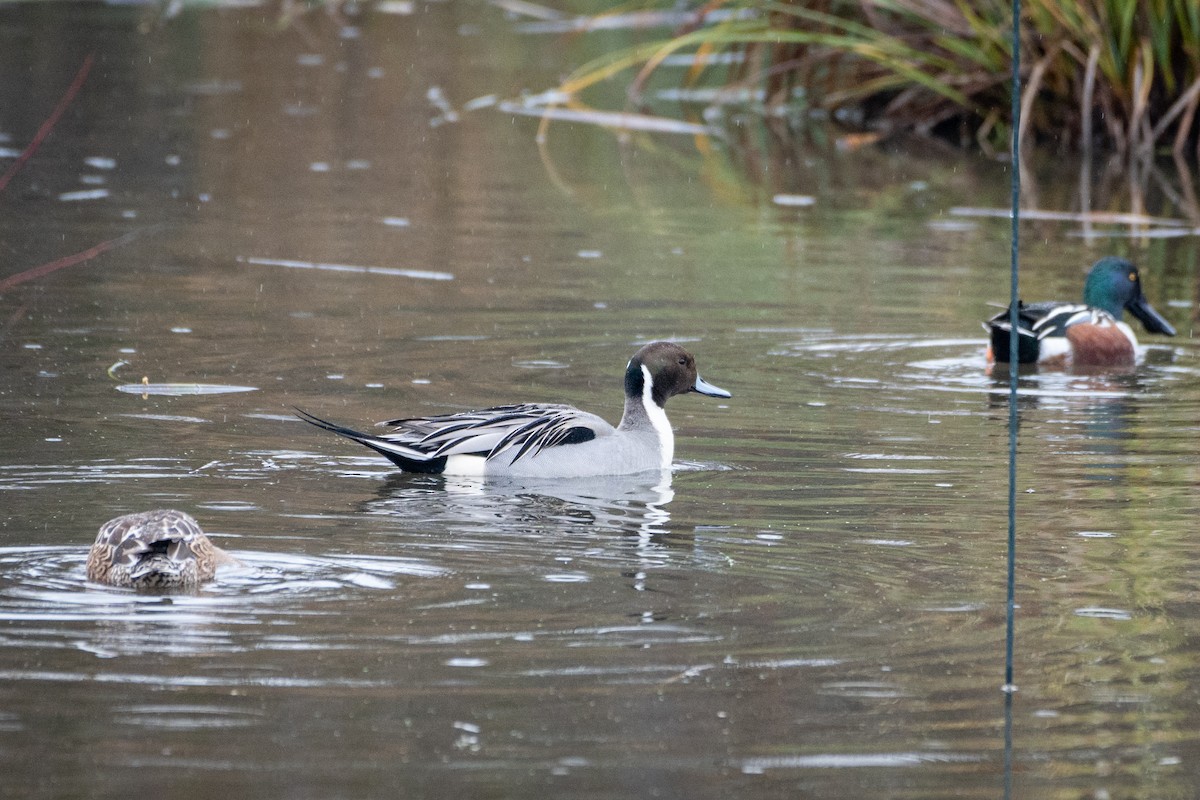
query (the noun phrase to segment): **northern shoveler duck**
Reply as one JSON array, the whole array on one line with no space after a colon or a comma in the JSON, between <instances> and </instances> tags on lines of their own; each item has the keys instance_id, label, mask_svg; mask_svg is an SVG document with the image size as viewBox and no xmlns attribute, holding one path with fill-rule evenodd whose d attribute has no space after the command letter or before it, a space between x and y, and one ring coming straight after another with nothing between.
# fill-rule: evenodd
<instances>
[{"instance_id":1,"label":"northern shoveler duck","mask_svg":"<svg viewBox=\"0 0 1200 800\"><path fill-rule=\"evenodd\" d=\"M1122 321L1124 311L1129 310L1149 332L1174 336L1177 331L1149 303L1142 292L1140 276L1136 266L1126 259L1109 256L1101 259L1091 267L1085 284L1082 304L1059 302L1019 303L1018 353L1020 363L1035 363L1046 366L1119 366L1135 362L1137 340L1130 326ZM990 336L989 361L1008 362L1010 357L1010 317L1007 309L983 323Z\"/></svg>"},{"instance_id":2,"label":"northern shoveler duck","mask_svg":"<svg viewBox=\"0 0 1200 800\"><path fill-rule=\"evenodd\" d=\"M652 342L636 352L625 370L625 400L623 417L616 428L600 417L566 405L529 403L494 407L478 411L381 422L394 430L381 436L366 434L324 420L297 409L298 417L316 426L356 441L378 452L405 471L438 474L485 476L517 476L555 479L633 473L670 468L674 451L674 435L663 406L671 396L693 392L727 399L731 393L705 382L697 373L694 357L673 342Z\"/></svg>"},{"instance_id":3,"label":"northern shoveler duck","mask_svg":"<svg viewBox=\"0 0 1200 800\"><path fill-rule=\"evenodd\" d=\"M87 575L90 580L115 586L146 590L194 589L200 584L213 578L219 564L237 564L236 559L212 543L194 519L186 513L174 510L155 510L122 516L108 521L101 527L87 559Z\"/></svg>"}]
</instances>

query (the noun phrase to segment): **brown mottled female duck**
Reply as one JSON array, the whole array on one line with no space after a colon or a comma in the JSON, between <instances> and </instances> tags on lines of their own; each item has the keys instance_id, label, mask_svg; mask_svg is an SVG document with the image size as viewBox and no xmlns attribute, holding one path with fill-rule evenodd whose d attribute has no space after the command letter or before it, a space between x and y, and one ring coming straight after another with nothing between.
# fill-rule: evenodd
<instances>
[{"instance_id":1,"label":"brown mottled female duck","mask_svg":"<svg viewBox=\"0 0 1200 800\"><path fill-rule=\"evenodd\" d=\"M193 517L177 510L155 510L122 516L106 522L100 529L87 559L87 576L90 580L115 586L154 591L173 590L191 590L214 577L217 567L223 564L238 564L237 560L210 541Z\"/></svg>"}]
</instances>

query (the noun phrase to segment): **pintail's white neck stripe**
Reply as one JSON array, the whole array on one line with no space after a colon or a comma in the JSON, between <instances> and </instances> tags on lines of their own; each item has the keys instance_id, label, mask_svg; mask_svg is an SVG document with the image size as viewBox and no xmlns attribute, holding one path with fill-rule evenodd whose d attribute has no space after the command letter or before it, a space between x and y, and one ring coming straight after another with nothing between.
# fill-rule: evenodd
<instances>
[{"instance_id":1,"label":"pintail's white neck stripe","mask_svg":"<svg viewBox=\"0 0 1200 800\"><path fill-rule=\"evenodd\" d=\"M659 439L662 468L666 469L670 467L673 460L674 440L673 432L664 408L660 407L655 401L653 395L653 378L647 366L642 363L641 368L643 376L642 403L647 416Z\"/></svg>"}]
</instances>

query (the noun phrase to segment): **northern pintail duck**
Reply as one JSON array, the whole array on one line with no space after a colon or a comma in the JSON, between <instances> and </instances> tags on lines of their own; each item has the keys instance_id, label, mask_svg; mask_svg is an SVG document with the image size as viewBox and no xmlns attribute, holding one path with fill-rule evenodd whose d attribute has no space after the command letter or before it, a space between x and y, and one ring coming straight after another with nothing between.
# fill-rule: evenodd
<instances>
[{"instance_id":1,"label":"northern pintail duck","mask_svg":"<svg viewBox=\"0 0 1200 800\"><path fill-rule=\"evenodd\" d=\"M1176 330L1145 300L1137 267L1126 259L1109 256L1101 259L1091 267L1085 284L1082 304L1059 302L1019 303L1018 353L1020 363L1036 363L1047 366L1116 366L1133 364L1136 356L1137 339L1129 325L1122 321L1124 311L1129 310L1149 332L1175 336ZM990 336L989 361L1009 362L1010 320L1008 308L983 323Z\"/></svg>"},{"instance_id":2,"label":"northern pintail duck","mask_svg":"<svg viewBox=\"0 0 1200 800\"><path fill-rule=\"evenodd\" d=\"M108 521L101 527L87 559L87 575L90 580L115 586L147 590L193 589L214 577L217 567L222 564L236 564L237 560L210 541L194 518L183 512L172 510L155 510L122 516Z\"/></svg>"},{"instance_id":3,"label":"northern pintail duck","mask_svg":"<svg viewBox=\"0 0 1200 800\"><path fill-rule=\"evenodd\" d=\"M625 369L625 401L622 419L616 428L602 418L567 405L529 403L494 407L478 411L381 422L394 430L378 436L362 433L297 410L299 418L371 448L405 471L436 474L565 478L634 473L669 468L674 455L674 436L664 408L669 397L694 391L708 396L728 398L731 393L705 382L697 373L694 357L673 342L651 342L636 352Z\"/></svg>"}]
</instances>

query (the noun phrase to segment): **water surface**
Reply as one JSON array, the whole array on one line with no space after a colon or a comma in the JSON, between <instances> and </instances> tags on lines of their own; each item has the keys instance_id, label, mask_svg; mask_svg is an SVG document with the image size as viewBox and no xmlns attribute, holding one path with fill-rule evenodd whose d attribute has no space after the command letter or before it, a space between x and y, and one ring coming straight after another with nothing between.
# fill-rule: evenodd
<instances>
[{"instance_id":1,"label":"water surface","mask_svg":"<svg viewBox=\"0 0 1200 800\"><path fill-rule=\"evenodd\" d=\"M114 250L0 295L0 676L0 746L6 797L125 796L171 787L175 795L384 796L756 797L1000 797L1004 784L1003 693L1006 377L987 373L979 323L1007 293L1007 221L953 211L1007 204L1004 165L926 143L842 152L816 134L782 143L765 131L706 142L557 123L539 150L536 119L503 112L495 102L550 87L603 41L529 33L491 5L383 4L343 20L319 12L281 26L273 9L193 9L167 20L142 7L44 4L0 8L0 167L6 168L34 134L90 51L97 65L51 135L0 197L5 277L128 235ZM1197 283L1194 237L1129 237L1129 227L1042 220L1027 224L1024 289L1028 298L1076 297L1087 264L1110 251L1138 259L1152 300L1182 332L1176 340L1145 336L1141 365L1127 374L1034 374L1021 378L1014 791L1024 797L1195 797L1197 787L1197 414L1200 386L1192 335ZM659 337L684 342L730 401L689 395L671 400L678 460L670 474L565 483L478 482L396 474L382 459L295 420L293 405L350 424L523 400L573 403L617 421L623 365L640 344ZM143 596L87 583L85 548L106 518L155 507L183 508L244 563L192 596ZM1038 207L1078 211L1078 175L1060 166L1030 179ZM1130 210L1101 175L1092 200ZM1187 218L1151 192L1152 213Z\"/></svg>"}]
</instances>

